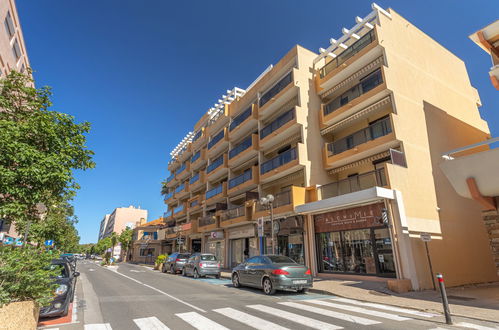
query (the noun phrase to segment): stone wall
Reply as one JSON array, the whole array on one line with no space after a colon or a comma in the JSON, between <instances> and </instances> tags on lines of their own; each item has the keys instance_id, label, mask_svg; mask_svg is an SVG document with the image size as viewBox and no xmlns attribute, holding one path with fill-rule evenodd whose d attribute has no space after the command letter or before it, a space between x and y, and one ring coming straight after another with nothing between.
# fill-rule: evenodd
<instances>
[{"instance_id":1,"label":"stone wall","mask_svg":"<svg viewBox=\"0 0 499 330\"><path fill-rule=\"evenodd\" d=\"M496 267L498 276L499 276L499 211L497 210L485 211L482 212L484 223L489 236L489 240L492 253Z\"/></svg>"}]
</instances>

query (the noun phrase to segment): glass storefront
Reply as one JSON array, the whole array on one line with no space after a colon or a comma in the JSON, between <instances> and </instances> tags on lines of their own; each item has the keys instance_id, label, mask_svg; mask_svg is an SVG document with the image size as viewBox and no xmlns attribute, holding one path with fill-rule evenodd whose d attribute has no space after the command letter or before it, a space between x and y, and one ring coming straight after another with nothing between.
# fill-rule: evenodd
<instances>
[{"instance_id":1,"label":"glass storefront","mask_svg":"<svg viewBox=\"0 0 499 330\"><path fill-rule=\"evenodd\" d=\"M274 221L279 223L278 228L278 232L275 236L276 242L276 254L287 256L301 264L305 264L304 253L303 222L303 218L300 216L294 216L286 218L276 219ZM263 225L265 229L264 248L263 254L272 254L272 240L270 230L270 220Z\"/></svg>"},{"instance_id":2,"label":"glass storefront","mask_svg":"<svg viewBox=\"0 0 499 330\"><path fill-rule=\"evenodd\" d=\"M211 240L213 241L208 241L206 247L206 253L210 253L215 255L222 265L226 264L225 263L225 241L223 240Z\"/></svg>"}]
</instances>

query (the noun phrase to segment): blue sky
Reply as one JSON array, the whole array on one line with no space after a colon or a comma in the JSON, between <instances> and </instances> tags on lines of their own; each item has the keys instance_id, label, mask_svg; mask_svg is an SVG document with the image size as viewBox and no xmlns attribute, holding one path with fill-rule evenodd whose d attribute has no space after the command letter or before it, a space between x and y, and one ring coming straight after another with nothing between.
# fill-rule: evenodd
<instances>
[{"instance_id":1,"label":"blue sky","mask_svg":"<svg viewBox=\"0 0 499 330\"><path fill-rule=\"evenodd\" d=\"M194 123L226 90L236 86L245 88L270 64L274 63L297 43L316 52L319 47L327 47L329 38L340 38L342 27L350 28L355 25L354 16L366 16L370 11L370 1L269 0L235 1L98 0L88 1L53 0L49 1L16 0L29 56L38 86L51 85L54 91L54 109L74 115L78 121L92 122L92 130L88 137L88 146L95 151L96 169L77 173L77 179L82 187L74 203L79 222L77 226L83 243L96 242L100 220L116 207L134 205L149 210L149 221L158 218L165 209L160 193L160 182L167 177L168 154L192 127ZM481 116L488 121L493 136L499 136L499 92L494 90L488 77L488 70L491 65L489 57L468 39L468 35L495 20L499 11L499 2L495 0L456 1L452 0L428 1L383 1L376 2L384 8L391 7L463 60L466 64L472 83L479 91L482 101Z\"/></svg>"}]
</instances>

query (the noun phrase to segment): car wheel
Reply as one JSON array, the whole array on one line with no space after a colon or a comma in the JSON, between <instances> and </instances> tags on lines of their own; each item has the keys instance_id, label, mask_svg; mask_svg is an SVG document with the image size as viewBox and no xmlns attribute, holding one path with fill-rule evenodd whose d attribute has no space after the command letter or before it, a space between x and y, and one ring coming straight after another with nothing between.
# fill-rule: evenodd
<instances>
[{"instance_id":1,"label":"car wheel","mask_svg":"<svg viewBox=\"0 0 499 330\"><path fill-rule=\"evenodd\" d=\"M175 272L173 264L170 268L170 273L172 274L176 274L176 270Z\"/></svg>"},{"instance_id":2,"label":"car wheel","mask_svg":"<svg viewBox=\"0 0 499 330\"><path fill-rule=\"evenodd\" d=\"M220 276L222 275L219 274L215 275L216 280L217 279L220 279L222 277Z\"/></svg>"},{"instance_id":3,"label":"car wheel","mask_svg":"<svg viewBox=\"0 0 499 330\"><path fill-rule=\"evenodd\" d=\"M296 291L299 293L304 294L308 292L308 288L303 288Z\"/></svg>"},{"instance_id":4,"label":"car wheel","mask_svg":"<svg viewBox=\"0 0 499 330\"><path fill-rule=\"evenodd\" d=\"M187 276L185 268L182 268L182 276L185 276L183 277Z\"/></svg>"},{"instance_id":5,"label":"car wheel","mask_svg":"<svg viewBox=\"0 0 499 330\"><path fill-rule=\"evenodd\" d=\"M162 273L166 273L167 271L167 270L164 264L163 263L161 271Z\"/></svg>"},{"instance_id":6,"label":"car wheel","mask_svg":"<svg viewBox=\"0 0 499 330\"><path fill-rule=\"evenodd\" d=\"M266 277L263 281L263 290L266 295L270 295L274 294L276 290L274 288L271 280L269 279L271 278Z\"/></svg>"},{"instance_id":7,"label":"car wheel","mask_svg":"<svg viewBox=\"0 0 499 330\"><path fill-rule=\"evenodd\" d=\"M196 280L197 279L200 277L198 272L197 269L194 269L193 276Z\"/></svg>"},{"instance_id":8,"label":"car wheel","mask_svg":"<svg viewBox=\"0 0 499 330\"><path fill-rule=\"evenodd\" d=\"M241 287L240 280L239 282L239 277L237 273L234 273L232 276L232 282L234 287L237 288Z\"/></svg>"}]
</instances>

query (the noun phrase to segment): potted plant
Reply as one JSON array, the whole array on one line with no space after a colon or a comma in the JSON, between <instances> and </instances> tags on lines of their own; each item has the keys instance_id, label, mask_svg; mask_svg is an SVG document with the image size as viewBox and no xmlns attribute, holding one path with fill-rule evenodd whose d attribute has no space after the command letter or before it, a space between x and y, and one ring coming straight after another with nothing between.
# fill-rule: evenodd
<instances>
[{"instance_id":1,"label":"potted plant","mask_svg":"<svg viewBox=\"0 0 499 330\"><path fill-rule=\"evenodd\" d=\"M167 258L167 255L165 254L160 254L162 255L158 255L158 257L156 259L154 269L157 270L161 269L163 264Z\"/></svg>"}]
</instances>

